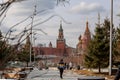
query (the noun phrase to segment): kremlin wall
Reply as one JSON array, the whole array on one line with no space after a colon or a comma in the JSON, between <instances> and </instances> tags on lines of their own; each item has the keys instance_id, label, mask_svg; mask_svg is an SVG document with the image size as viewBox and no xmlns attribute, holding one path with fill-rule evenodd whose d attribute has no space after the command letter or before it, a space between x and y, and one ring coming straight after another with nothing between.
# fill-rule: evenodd
<instances>
[{"instance_id":1,"label":"kremlin wall","mask_svg":"<svg viewBox=\"0 0 120 80\"><path fill-rule=\"evenodd\" d=\"M76 48L74 48L70 46L69 47L66 43L66 39L64 38L64 34L65 36L62 26L62 22L60 25L58 36L57 40L56 41L56 47L54 47L53 48L52 43L51 41L48 45L48 47L44 46L41 46L33 47L34 52L36 57L42 60L43 57L48 60L48 61L52 63L56 63L57 64L62 57L66 63L72 62L74 65L82 65L84 60L83 57L84 54L86 53L87 47L91 39L91 34L89 28L88 24L89 25L88 21L87 20L86 24L85 28L86 26L86 28L83 35L80 35L78 38L78 44L76 44ZM41 62L38 63L42 64ZM26 42L29 43L29 41Z\"/></svg>"}]
</instances>

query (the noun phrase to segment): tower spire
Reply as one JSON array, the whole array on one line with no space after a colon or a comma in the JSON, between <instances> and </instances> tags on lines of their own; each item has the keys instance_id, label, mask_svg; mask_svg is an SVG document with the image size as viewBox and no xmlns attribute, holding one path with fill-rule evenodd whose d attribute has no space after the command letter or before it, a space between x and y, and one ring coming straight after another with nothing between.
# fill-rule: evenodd
<instances>
[{"instance_id":1,"label":"tower spire","mask_svg":"<svg viewBox=\"0 0 120 80\"><path fill-rule=\"evenodd\" d=\"M88 24L88 20L86 23L86 28L84 33L84 37L85 36L89 39L91 39L91 36Z\"/></svg>"},{"instance_id":2,"label":"tower spire","mask_svg":"<svg viewBox=\"0 0 120 80\"><path fill-rule=\"evenodd\" d=\"M62 21L60 21L60 27L59 32L58 39L63 40L64 38L62 26Z\"/></svg>"},{"instance_id":3,"label":"tower spire","mask_svg":"<svg viewBox=\"0 0 120 80\"><path fill-rule=\"evenodd\" d=\"M62 21L60 21L60 27L59 31L62 32L63 31L62 26Z\"/></svg>"},{"instance_id":4,"label":"tower spire","mask_svg":"<svg viewBox=\"0 0 120 80\"><path fill-rule=\"evenodd\" d=\"M49 46L50 47L52 47L52 43L50 41Z\"/></svg>"},{"instance_id":5,"label":"tower spire","mask_svg":"<svg viewBox=\"0 0 120 80\"><path fill-rule=\"evenodd\" d=\"M89 33L88 21L87 19L86 24L85 34Z\"/></svg>"},{"instance_id":6,"label":"tower spire","mask_svg":"<svg viewBox=\"0 0 120 80\"><path fill-rule=\"evenodd\" d=\"M62 56L67 54L65 54L66 50L65 52L66 44L64 37L62 26L62 22L60 20L60 25L58 37L57 42L57 47L59 50L60 48L62 53L61 54Z\"/></svg>"}]
</instances>

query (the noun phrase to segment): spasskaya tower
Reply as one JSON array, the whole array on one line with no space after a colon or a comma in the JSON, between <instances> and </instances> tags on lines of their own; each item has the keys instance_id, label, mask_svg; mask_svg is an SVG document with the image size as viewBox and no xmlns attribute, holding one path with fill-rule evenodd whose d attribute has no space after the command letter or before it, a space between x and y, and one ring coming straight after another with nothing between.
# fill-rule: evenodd
<instances>
[{"instance_id":1,"label":"spasskaya tower","mask_svg":"<svg viewBox=\"0 0 120 80\"><path fill-rule=\"evenodd\" d=\"M58 37L57 42L56 40L57 45L57 49L59 49L62 55L64 55L66 46L66 40L65 42L63 31L62 27L62 23L61 21L60 25Z\"/></svg>"}]
</instances>

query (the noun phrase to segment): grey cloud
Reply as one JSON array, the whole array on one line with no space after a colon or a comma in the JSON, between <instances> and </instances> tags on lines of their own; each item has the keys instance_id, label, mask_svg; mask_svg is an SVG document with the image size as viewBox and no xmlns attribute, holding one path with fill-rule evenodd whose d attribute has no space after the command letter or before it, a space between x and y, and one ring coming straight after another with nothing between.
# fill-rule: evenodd
<instances>
[{"instance_id":1,"label":"grey cloud","mask_svg":"<svg viewBox=\"0 0 120 80\"><path fill-rule=\"evenodd\" d=\"M77 5L72 7L69 11L72 13L83 14L88 14L96 12L102 12L106 10L99 4L97 3L90 3L90 4L83 2L81 2L81 3Z\"/></svg>"},{"instance_id":2,"label":"grey cloud","mask_svg":"<svg viewBox=\"0 0 120 80\"><path fill-rule=\"evenodd\" d=\"M1 28L1 32L2 30L3 34L7 33L7 32L9 28L3 24L0 26Z\"/></svg>"},{"instance_id":3,"label":"grey cloud","mask_svg":"<svg viewBox=\"0 0 120 80\"><path fill-rule=\"evenodd\" d=\"M36 11L38 12L42 10L50 10L54 9L55 5L55 1L53 0L28 0L24 1L15 3L11 6L11 10L8 11L11 11L12 9L12 12L8 12L12 15L16 15L15 16L17 15L18 16L32 14L34 10L34 6L36 5L37 7L36 8L37 10ZM48 14L48 11L47 12Z\"/></svg>"}]
</instances>

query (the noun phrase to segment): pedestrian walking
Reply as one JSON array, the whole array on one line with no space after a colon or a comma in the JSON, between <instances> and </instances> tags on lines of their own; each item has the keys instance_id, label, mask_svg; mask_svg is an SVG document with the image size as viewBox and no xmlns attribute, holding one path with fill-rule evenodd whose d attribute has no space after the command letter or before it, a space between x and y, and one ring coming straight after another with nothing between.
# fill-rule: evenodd
<instances>
[{"instance_id":1,"label":"pedestrian walking","mask_svg":"<svg viewBox=\"0 0 120 80\"><path fill-rule=\"evenodd\" d=\"M67 71L69 68L69 64L67 62L66 67Z\"/></svg>"},{"instance_id":2,"label":"pedestrian walking","mask_svg":"<svg viewBox=\"0 0 120 80\"><path fill-rule=\"evenodd\" d=\"M69 63L69 64L70 71L73 67L72 64L72 62Z\"/></svg>"},{"instance_id":3,"label":"pedestrian walking","mask_svg":"<svg viewBox=\"0 0 120 80\"><path fill-rule=\"evenodd\" d=\"M63 60L64 59L61 59L58 65L58 68L60 73L60 77L62 80L63 77L63 73L65 68L65 64Z\"/></svg>"}]
</instances>

